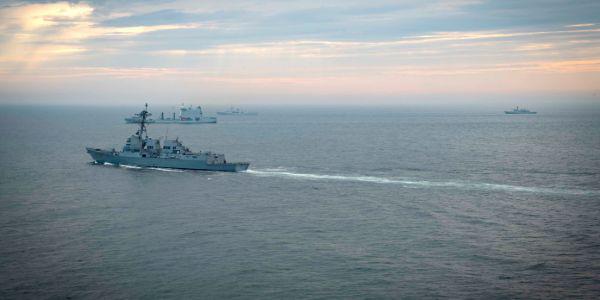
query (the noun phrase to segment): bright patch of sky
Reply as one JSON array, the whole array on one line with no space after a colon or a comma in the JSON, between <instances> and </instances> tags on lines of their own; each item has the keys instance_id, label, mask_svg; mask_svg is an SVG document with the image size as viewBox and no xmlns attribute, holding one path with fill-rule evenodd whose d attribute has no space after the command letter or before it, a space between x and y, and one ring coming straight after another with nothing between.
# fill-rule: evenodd
<instances>
[{"instance_id":1,"label":"bright patch of sky","mask_svg":"<svg viewBox=\"0 0 600 300\"><path fill-rule=\"evenodd\" d=\"M138 103L147 99L161 103L176 103L184 99L206 103L319 103L344 104L434 102L486 101L511 103L517 97L543 99L581 99L600 103L600 1L510 1L460 0L438 1L158 1L113 1L57 2L11 1L0 4L0 102L103 103L115 99L120 103Z\"/></svg>"}]
</instances>

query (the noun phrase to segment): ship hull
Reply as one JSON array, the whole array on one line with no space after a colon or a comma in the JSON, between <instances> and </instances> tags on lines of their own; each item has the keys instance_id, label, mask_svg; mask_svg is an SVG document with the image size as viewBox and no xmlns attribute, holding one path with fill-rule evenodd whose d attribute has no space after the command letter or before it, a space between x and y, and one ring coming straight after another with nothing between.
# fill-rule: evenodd
<instances>
[{"instance_id":1,"label":"ship hull","mask_svg":"<svg viewBox=\"0 0 600 300\"><path fill-rule=\"evenodd\" d=\"M215 118L205 118L205 119L189 121L175 120L160 120L162 119L146 121L148 122L146 123L153 124L213 124L217 123L217 119ZM126 117L125 122L131 124L139 124L140 122L139 120L135 120L127 118Z\"/></svg>"},{"instance_id":2,"label":"ship hull","mask_svg":"<svg viewBox=\"0 0 600 300\"><path fill-rule=\"evenodd\" d=\"M505 111L505 114L537 114L537 112L519 112Z\"/></svg>"},{"instance_id":3,"label":"ship hull","mask_svg":"<svg viewBox=\"0 0 600 300\"><path fill-rule=\"evenodd\" d=\"M237 113L221 112L217 112L218 115L233 116L255 116L259 113L251 113L253 112L245 113Z\"/></svg>"},{"instance_id":4,"label":"ship hull","mask_svg":"<svg viewBox=\"0 0 600 300\"><path fill-rule=\"evenodd\" d=\"M153 167L164 168L197 170L231 172L236 172L248 170L249 163L242 162L238 163L210 164L200 160L163 158L151 157L138 157L122 156L117 152L116 152L94 148L86 148L88 154L98 163L108 163L116 165L125 165L145 167Z\"/></svg>"}]
</instances>

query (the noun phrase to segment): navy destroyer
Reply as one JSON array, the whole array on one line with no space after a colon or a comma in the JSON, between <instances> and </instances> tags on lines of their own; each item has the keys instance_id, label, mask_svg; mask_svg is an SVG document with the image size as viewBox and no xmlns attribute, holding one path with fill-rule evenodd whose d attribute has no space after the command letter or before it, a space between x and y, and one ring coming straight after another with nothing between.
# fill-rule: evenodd
<instances>
[{"instance_id":1,"label":"navy destroyer","mask_svg":"<svg viewBox=\"0 0 600 300\"><path fill-rule=\"evenodd\" d=\"M224 155L210 152L193 152L182 144L179 139L169 140L165 138L164 145L161 146L160 140L148 137L146 127L148 118L152 115L148 112L146 103L145 109L135 116L139 118L139 128L136 133L127 138L126 142L122 150L118 151L114 149L103 149L86 147L86 150L97 163L108 163L116 165L128 165L146 167L152 167L201 170L234 172L247 170L249 163L245 162L227 162Z\"/></svg>"},{"instance_id":2,"label":"navy destroyer","mask_svg":"<svg viewBox=\"0 0 600 300\"><path fill-rule=\"evenodd\" d=\"M511 111L505 111L505 114L537 114L537 112L531 111L527 109L519 109L518 105L516 108Z\"/></svg>"}]
</instances>

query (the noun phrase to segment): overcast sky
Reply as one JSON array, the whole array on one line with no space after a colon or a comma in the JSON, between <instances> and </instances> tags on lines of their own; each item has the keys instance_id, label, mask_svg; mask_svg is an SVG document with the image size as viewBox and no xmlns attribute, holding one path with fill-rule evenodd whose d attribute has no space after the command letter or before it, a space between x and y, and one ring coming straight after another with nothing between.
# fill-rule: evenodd
<instances>
[{"instance_id":1,"label":"overcast sky","mask_svg":"<svg viewBox=\"0 0 600 300\"><path fill-rule=\"evenodd\" d=\"M265 103L326 104L495 103L514 105L517 100L570 101L600 102L600 1L514 0L492 1L480 0L420 1L193 1L107 1L63 2L3 1L0 5L0 103L26 103L135 104L141 101L164 104L186 102L202 104L244 104Z\"/></svg>"}]
</instances>

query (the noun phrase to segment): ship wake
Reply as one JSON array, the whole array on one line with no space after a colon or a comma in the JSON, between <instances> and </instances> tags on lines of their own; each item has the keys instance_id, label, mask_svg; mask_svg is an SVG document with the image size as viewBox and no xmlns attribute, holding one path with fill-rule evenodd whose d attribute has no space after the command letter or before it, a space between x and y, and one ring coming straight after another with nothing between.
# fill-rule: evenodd
<instances>
[{"instance_id":1,"label":"ship wake","mask_svg":"<svg viewBox=\"0 0 600 300\"><path fill-rule=\"evenodd\" d=\"M263 177L277 177L301 180L317 180L358 182L378 184L386 184L397 185L408 188L448 188L474 190L491 191L519 192L528 193L560 194L577 195L600 195L600 191L592 190L566 189L538 187L531 187L511 185L478 182L456 181L437 181L421 180L401 178L393 178L370 176L335 175L321 174L301 173L291 172L282 168L272 169L248 170L244 172Z\"/></svg>"}]
</instances>

